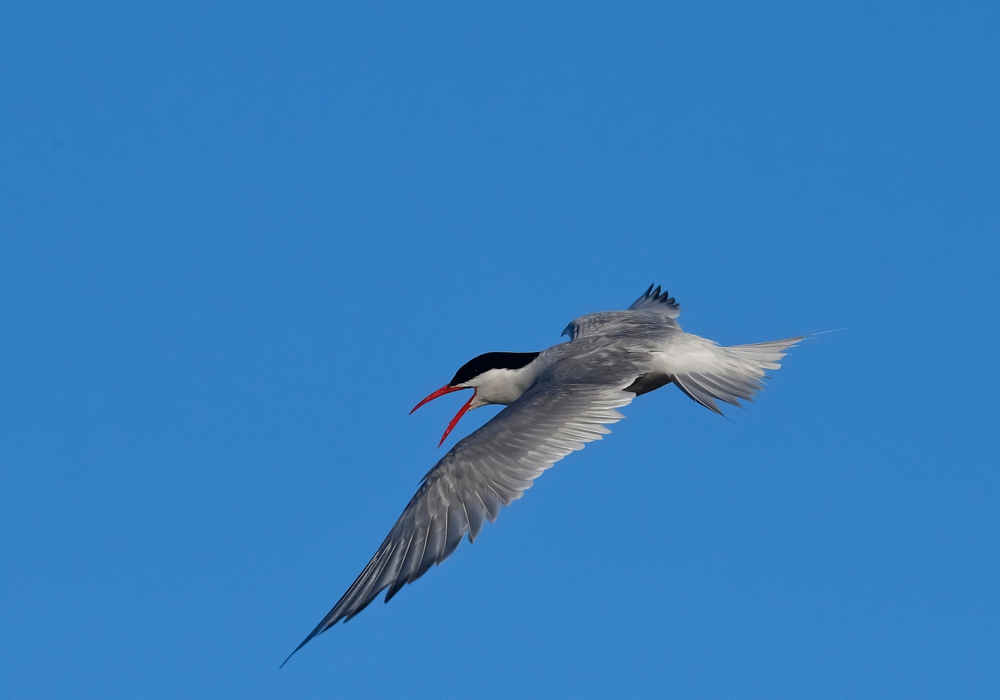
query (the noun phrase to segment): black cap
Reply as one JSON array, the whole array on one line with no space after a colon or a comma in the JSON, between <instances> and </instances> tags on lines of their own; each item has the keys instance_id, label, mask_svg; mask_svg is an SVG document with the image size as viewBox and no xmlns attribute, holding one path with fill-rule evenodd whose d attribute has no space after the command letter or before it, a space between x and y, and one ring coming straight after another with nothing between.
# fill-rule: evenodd
<instances>
[{"instance_id":1,"label":"black cap","mask_svg":"<svg viewBox=\"0 0 1000 700\"><path fill-rule=\"evenodd\" d=\"M491 369L508 369L512 370L519 369L531 363L541 353L537 352L520 353L508 352L491 352L480 355L463 365L456 373L448 386L455 386L466 382L482 374Z\"/></svg>"}]
</instances>

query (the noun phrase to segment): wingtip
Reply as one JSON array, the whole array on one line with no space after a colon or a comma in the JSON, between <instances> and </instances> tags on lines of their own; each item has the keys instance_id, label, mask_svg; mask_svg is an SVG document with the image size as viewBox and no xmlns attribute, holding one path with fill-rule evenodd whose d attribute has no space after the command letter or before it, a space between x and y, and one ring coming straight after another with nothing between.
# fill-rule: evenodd
<instances>
[{"instance_id":1,"label":"wingtip","mask_svg":"<svg viewBox=\"0 0 1000 700\"><path fill-rule=\"evenodd\" d=\"M680 307L675 298L671 297L668 290L664 290L662 286L654 283L629 307L629 311L638 308L645 308L657 304L657 303L674 310L679 313Z\"/></svg>"},{"instance_id":2,"label":"wingtip","mask_svg":"<svg viewBox=\"0 0 1000 700\"><path fill-rule=\"evenodd\" d=\"M307 639L303 641L300 645L296 647L282 663L279 667L279 670L294 656L296 652L302 648L311 637L307 637Z\"/></svg>"},{"instance_id":3,"label":"wingtip","mask_svg":"<svg viewBox=\"0 0 1000 700\"><path fill-rule=\"evenodd\" d=\"M279 670L301 649L312 639L330 627L333 624L326 625L327 620L330 616L328 615L301 643L296 647L282 663L279 667Z\"/></svg>"}]
</instances>

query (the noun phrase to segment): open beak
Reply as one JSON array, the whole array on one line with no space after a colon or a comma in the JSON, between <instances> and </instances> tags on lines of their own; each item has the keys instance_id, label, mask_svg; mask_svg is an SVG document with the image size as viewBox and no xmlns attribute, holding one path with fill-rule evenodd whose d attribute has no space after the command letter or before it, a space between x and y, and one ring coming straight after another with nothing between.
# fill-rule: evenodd
<instances>
[{"instance_id":1,"label":"open beak","mask_svg":"<svg viewBox=\"0 0 1000 700\"><path fill-rule=\"evenodd\" d=\"M444 386L431 394L422 400L411 410L411 414L425 404L443 395L473 387ZM475 389L473 395L462 407L448 425L439 443L439 447L458 423L464 414L468 411L475 396Z\"/></svg>"}]
</instances>

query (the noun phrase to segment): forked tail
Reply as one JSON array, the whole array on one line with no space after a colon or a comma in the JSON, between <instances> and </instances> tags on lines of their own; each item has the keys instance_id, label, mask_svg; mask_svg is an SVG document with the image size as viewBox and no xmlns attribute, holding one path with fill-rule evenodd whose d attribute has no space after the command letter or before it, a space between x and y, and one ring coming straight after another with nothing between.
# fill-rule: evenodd
<instances>
[{"instance_id":1,"label":"forked tail","mask_svg":"<svg viewBox=\"0 0 1000 700\"><path fill-rule=\"evenodd\" d=\"M722 347L706 339L686 334L685 350L672 363L671 378L684 393L694 400L713 411L721 414L716 399L739 407L739 399L752 401L756 394L764 389L763 379L767 378L766 371L781 368L779 361L787 354L787 350L810 336L803 336L755 344Z\"/></svg>"}]
</instances>

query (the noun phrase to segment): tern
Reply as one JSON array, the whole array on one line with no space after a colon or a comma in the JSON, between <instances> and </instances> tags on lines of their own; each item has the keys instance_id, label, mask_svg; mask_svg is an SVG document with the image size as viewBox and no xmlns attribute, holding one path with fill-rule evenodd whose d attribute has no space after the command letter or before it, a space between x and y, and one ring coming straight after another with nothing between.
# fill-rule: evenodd
<instances>
[{"instance_id":1,"label":"tern","mask_svg":"<svg viewBox=\"0 0 1000 700\"><path fill-rule=\"evenodd\" d=\"M506 405L505 409L457 444L425 475L418 489L369 563L332 609L288 658L319 634L359 613L384 589L386 603L406 584L414 581L453 552L465 535L473 543L486 521L494 522L503 507L520 498L538 476L565 456L610 432L607 426L625 417L617 411L639 396L672 383L700 405L721 414L717 400L740 407L739 399L750 400L764 388L765 371L778 369L786 351L807 337L803 336L755 344L724 347L712 341L683 331L677 321L681 306L661 288L652 286L626 310L588 314L572 321L562 333L570 339L541 352L490 352L476 357L460 367L450 382L420 401L411 413L430 401L455 391L472 390L472 395L447 426L439 446L467 411L491 404Z\"/></svg>"}]
</instances>

